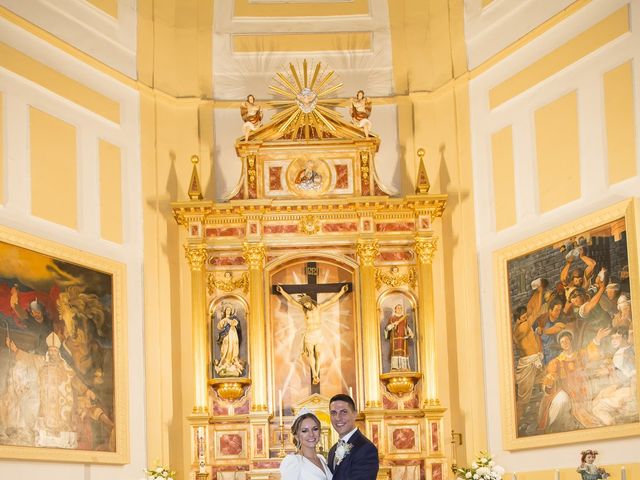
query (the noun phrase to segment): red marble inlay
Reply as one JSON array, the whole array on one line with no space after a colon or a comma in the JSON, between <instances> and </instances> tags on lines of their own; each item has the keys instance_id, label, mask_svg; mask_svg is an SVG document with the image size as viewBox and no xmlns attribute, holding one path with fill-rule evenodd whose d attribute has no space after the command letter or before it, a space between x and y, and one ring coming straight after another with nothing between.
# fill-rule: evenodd
<instances>
[{"instance_id":1,"label":"red marble inlay","mask_svg":"<svg viewBox=\"0 0 640 480\"><path fill-rule=\"evenodd\" d=\"M372 426L372 441L377 447L379 444L379 436L378 425L374 424Z\"/></svg>"},{"instance_id":2,"label":"red marble inlay","mask_svg":"<svg viewBox=\"0 0 640 480\"><path fill-rule=\"evenodd\" d=\"M191 236L198 236L199 234L199 227L196 223L196 225L191 225Z\"/></svg>"},{"instance_id":3,"label":"red marble inlay","mask_svg":"<svg viewBox=\"0 0 640 480\"><path fill-rule=\"evenodd\" d=\"M432 480L442 480L442 464L438 463L434 463L431 467L432 475Z\"/></svg>"},{"instance_id":4,"label":"red marble inlay","mask_svg":"<svg viewBox=\"0 0 640 480\"><path fill-rule=\"evenodd\" d=\"M440 450L439 445L439 434L438 423L436 422L432 422L431 425L431 436L432 448L434 452L438 452Z\"/></svg>"},{"instance_id":5,"label":"red marble inlay","mask_svg":"<svg viewBox=\"0 0 640 480\"><path fill-rule=\"evenodd\" d=\"M298 224L276 224L274 225L264 225L263 230L264 234L272 234L293 233L298 233Z\"/></svg>"},{"instance_id":6,"label":"red marble inlay","mask_svg":"<svg viewBox=\"0 0 640 480\"><path fill-rule=\"evenodd\" d=\"M339 223L328 223L323 225L322 231L327 233L332 232L357 232L357 222L341 222Z\"/></svg>"},{"instance_id":7,"label":"red marble inlay","mask_svg":"<svg viewBox=\"0 0 640 480\"><path fill-rule=\"evenodd\" d=\"M250 233L252 234L256 234L257 232L257 225L254 223L253 222L250 226Z\"/></svg>"},{"instance_id":8,"label":"red marble inlay","mask_svg":"<svg viewBox=\"0 0 640 480\"><path fill-rule=\"evenodd\" d=\"M377 196L384 196L388 194L382 190L378 183L374 181L374 194Z\"/></svg>"},{"instance_id":9,"label":"red marble inlay","mask_svg":"<svg viewBox=\"0 0 640 480\"><path fill-rule=\"evenodd\" d=\"M363 223L363 230L367 231L371 230L371 222L368 220L364 220Z\"/></svg>"},{"instance_id":10,"label":"red marble inlay","mask_svg":"<svg viewBox=\"0 0 640 480\"><path fill-rule=\"evenodd\" d=\"M263 450L263 443L264 445L263 438L263 430L264 429L261 428L257 429L256 438L256 453L258 454L262 454Z\"/></svg>"},{"instance_id":11,"label":"red marble inlay","mask_svg":"<svg viewBox=\"0 0 640 480\"><path fill-rule=\"evenodd\" d=\"M348 169L347 165L335 165L336 176L336 180L335 189L344 189L348 187Z\"/></svg>"},{"instance_id":12,"label":"red marble inlay","mask_svg":"<svg viewBox=\"0 0 640 480\"><path fill-rule=\"evenodd\" d=\"M241 237L245 235L245 229L241 227L208 227L206 230L206 236L209 237L231 237L229 236Z\"/></svg>"},{"instance_id":13,"label":"red marble inlay","mask_svg":"<svg viewBox=\"0 0 640 480\"><path fill-rule=\"evenodd\" d=\"M253 183L249 183L248 188L248 197L249 199L253 199L257 198L257 193L256 186L255 182Z\"/></svg>"},{"instance_id":14,"label":"red marble inlay","mask_svg":"<svg viewBox=\"0 0 640 480\"><path fill-rule=\"evenodd\" d=\"M220 266L238 265L242 265L246 262L243 257L213 257L209 259L209 265Z\"/></svg>"},{"instance_id":15,"label":"red marble inlay","mask_svg":"<svg viewBox=\"0 0 640 480\"><path fill-rule=\"evenodd\" d=\"M385 396L383 396L383 407L386 409L394 410L398 408L398 403L390 399Z\"/></svg>"},{"instance_id":16,"label":"red marble inlay","mask_svg":"<svg viewBox=\"0 0 640 480\"><path fill-rule=\"evenodd\" d=\"M411 399L404 402L404 408L418 408L419 406L419 399L414 394Z\"/></svg>"},{"instance_id":17,"label":"red marble inlay","mask_svg":"<svg viewBox=\"0 0 640 480\"><path fill-rule=\"evenodd\" d=\"M407 428L398 428L393 431L393 438L392 442L395 447L400 450L403 449L411 449L415 447L415 433L413 429Z\"/></svg>"},{"instance_id":18,"label":"red marble inlay","mask_svg":"<svg viewBox=\"0 0 640 480\"><path fill-rule=\"evenodd\" d=\"M220 403L216 402L213 402L213 414L216 415L227 415L228 413L228 408L224 405Z\"/></svg>"},{"instance_id":19,"label":"red marble inlay","mask_svg":"<svg viewBox=\"0 0 640 480\"><path fill-rule=\"evenodd\" d=\"M242 451L242 437L238 434L222 434L219 439L220 449L220 453L224 455L239 455Z\"/></svg>"},{"instance_id":20,"label":"red marble inlay","mask_svg":"<svg viewBox=\"0 0 640 480\"><path fill-rule=\"evenodd\" d=\"M413 253L410 251L384 251L380 252L380 256L381 260L387 262L404 261L413 259Z\"/></svg>"},{"instance_id":21,"label":"red marble inlay","mask_svg":"<svg viewBox=\"0 0 640 480\"><path fill-rule=\"evenodd\" d=\"M429 217L425 216L427 217L422 217L420 220L420 225L422 229L429 229L431 228L431 224L430 217Z\"/></svg>"},{"instance_id":22,"label":"red marble inlay","mask_svg":"<svg viewBox=\"0 0 640 480\"><path fill-rule=\"evenodd\" d=\"M369 188L369 184L368 180L362 179L361 180L361 186L362 194L363 196L367 196L370 195Z\"/></svg>"},{"instance_id":23,"label":"red marble inlay","mask_svg":"<svg viewBox=\"0 0 640 480\"><path fill-rule=\"evenodd\" d=\"M281 166L274 166L269 168L269 187L271 191L278 190L282 190L281 176L282 168Z\"/></svg>"},{"instance_id":24,"label":"red marble inlay","mask_svg":"<svg viewBox=\"0 0 640 480\"><path fill-rule=\"evenodd\" d=\"M376 231L381 232L406 231L413 231L415 226L414 222L392 222L394 223L388 222L390 223L382 223L376 224Z\"/></svg>"}]
</instances>

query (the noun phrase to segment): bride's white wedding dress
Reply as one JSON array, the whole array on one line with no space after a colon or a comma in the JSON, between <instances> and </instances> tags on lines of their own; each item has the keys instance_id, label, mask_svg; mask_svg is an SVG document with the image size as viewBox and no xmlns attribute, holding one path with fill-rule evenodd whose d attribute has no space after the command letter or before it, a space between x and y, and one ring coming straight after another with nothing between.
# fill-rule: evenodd
<instances>
[{"instance_id":1,"label":"bride's white wedding dress","mask_svg":"<svg viewBox=\"0 0 640 480\"><path fill-rule=\"evenodd\" d=\"M332 480L332 474L323 455L317 454L323 469L321 469L301 454L288 454L282 461L280 467L281 480Z\"/></svg>"}]
</instances>

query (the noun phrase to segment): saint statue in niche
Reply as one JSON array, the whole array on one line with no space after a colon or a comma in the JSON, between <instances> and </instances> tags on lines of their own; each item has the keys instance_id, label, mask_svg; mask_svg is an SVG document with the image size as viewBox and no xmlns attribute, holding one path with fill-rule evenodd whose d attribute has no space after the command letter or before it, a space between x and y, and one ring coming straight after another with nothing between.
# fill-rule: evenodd
<instances>
[{"instance_id":1,"label":"saint statue in niche","mask_svg":"<svg viewBox=\"0 0 640 480\"><path fill-rule=\"evenodd\" d=\"M221 312L220 319L217 324L218 333L217 342L220 347L220 358L214 361L214 366L215 372L222 377L240 376L243 372L244 368L243 362L239 358L240 344L241 338L240 323L236 315L235 308L230 304L224 302L221 306Z\"/></svg>"},{"instance_id":2,"label":"saint statue in niche","mask_svg":"<svg viewBox=\"0 0 640 480\"><path fill-rule=\"evenodd\" d=\"M391 315L389 316L384 330L385 338L389 339L390 344L391 370L410 371L409 359L408 340L414 338L414 334L408 324L408 317L405 312L405 307L401 304L396 304Z\"/></svg>"}]
</instances>

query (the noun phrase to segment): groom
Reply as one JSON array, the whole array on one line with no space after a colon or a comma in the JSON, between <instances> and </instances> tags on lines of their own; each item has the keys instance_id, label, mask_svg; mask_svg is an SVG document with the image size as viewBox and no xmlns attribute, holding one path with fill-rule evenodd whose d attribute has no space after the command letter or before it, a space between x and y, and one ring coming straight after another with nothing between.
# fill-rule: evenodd
<instances>
[{"instance_id":1,"label":"groom","mask_svg":"<svg viewBox=\"0 0 640 480\"><path fill-rule=\"evenodd\" d=\"M352 398L345 394L337 394L331 398L329 405L331 422L341 439L329 450L328 463L333 475L333 480L375 480L379 469L378 451L374 444L361 433L355 424L357 414L355 404Z\"/></svg>"}]
</instances>

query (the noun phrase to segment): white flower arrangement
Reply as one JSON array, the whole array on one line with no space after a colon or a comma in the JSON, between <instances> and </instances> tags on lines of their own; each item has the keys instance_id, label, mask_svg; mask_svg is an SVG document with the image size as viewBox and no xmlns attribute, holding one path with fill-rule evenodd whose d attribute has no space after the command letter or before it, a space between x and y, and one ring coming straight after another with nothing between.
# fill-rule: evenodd
<instances>
[{"instance_id":1,"label":"white flower arrangement","mask_svg":"<svg viewBox=\"0 0 640 480\"><path fill-rule=\"evenodd\" d=\"M175 476L175 472L166 467L158 466L153 469L145 469L144 471L148 476L149 479L154 480L174 480Z\"/></svg>"},{"instance_id":2,"label":"white flower arrangement","mask_svg":"<svg viewBox=\"0 0 640 480\"><path fill-rule=\"evenodd\" d=\"M350 452L352 448L352 444L346 443L347 442L343 442L338 444L336 448L335 457L336 461L336 465L339 465L342 461Z\"/></svg>"},{"instance_id":3,"label":"white flower arrangement","mask_svg":"<svg viewBox=\"0 0 640 480\"><path fill-rule=\"evenodd\" d=\"M486 452L481 452L477 455L475 463L473 462L470 468L458 468L456 471L456 480L500 480L505 472L504 468L495 464L490 454Z\"/></svg>"}]
</instances>

